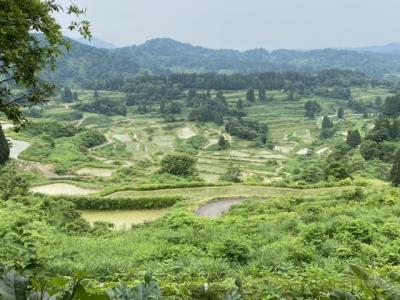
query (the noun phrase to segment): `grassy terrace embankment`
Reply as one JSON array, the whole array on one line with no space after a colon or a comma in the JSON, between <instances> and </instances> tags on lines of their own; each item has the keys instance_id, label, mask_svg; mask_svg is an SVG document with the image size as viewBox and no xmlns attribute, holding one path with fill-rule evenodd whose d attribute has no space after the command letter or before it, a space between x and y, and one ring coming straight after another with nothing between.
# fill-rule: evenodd
<instances>
[{"instance_id":1,"label":"grassy terrace embankment","mask_svg":"<svg viewBox=\"0 0 400 300\"><path fill-rule=\"evenodd\" d=\"M106 196L111 198L120 197L153 197L162 195L163 196L180 196L196 202L199 201L227 197L262 197L286 195L313 195L341 191L350 189L353 187L333 187L325 188L303 189L284 188L261 186L249 186L236 185L232 186L221 186L205 187L185 188L169 189L145 191L127 191L117 192Z\"/></svg>"}]
</instances>

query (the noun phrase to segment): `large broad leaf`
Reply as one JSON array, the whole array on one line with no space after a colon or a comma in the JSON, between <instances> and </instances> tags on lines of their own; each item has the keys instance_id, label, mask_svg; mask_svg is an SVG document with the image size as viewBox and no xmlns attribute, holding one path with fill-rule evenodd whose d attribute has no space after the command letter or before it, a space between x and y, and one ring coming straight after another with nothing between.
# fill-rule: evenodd
<instances>
[{"instance_id":1,"label":"large broad leaf","mask_svg":"<svg viewBox=\"0 0 400 300\"><path fill-rule=\"evenodd\" d=\"M156 299L160 299L161 297L161 292L156 282L153 281L149 283L151 284L146 285L144 284L140 284L136 289L136 298L133 299L141 300Z\"/></svg>"},{"instance_id":2,"label":"large broad leaf","mask_svg":"<svg viewBox=\"0 0 400 300\"><path fill-rule=\"evenodd\" d=\"M87 300L109 300L109 298L105 295L101 295L89 294L81 284L78 284L78 285L75 291L74 298L72 299Z\"/></svg>"},{"instance_id":3,"label":"large broad leaf","mask_svg":"<svg viewBox=\"0 0 400 300\"><path fill-rule=\"evenodd\" d=\"M27 300L27 295L28 279L21 276L15 272L10 272L3 275L0 280L0 298L6 300Z\"/></svg>"},{"instance_id":4,"label":"large broad leaf","mask_svg":"<svg viewBox=\"0 0 400 300\"><path fill-rule=\"evenodd\" d=\"M133 289L128 287L124 284L121 284L120 286L110 290L106 292L112 300L146 300L161 299L161 292L156 282L152 281L151 280L150 284L145 284L143 283Z\"/></svg>"},{"instance_id":5,"label":"large broad leaf","mask_svg":"<svg viewBox=\"0 0 400 300\"><path fill-rule=\"evenodd\" d=\"M107 291L108 296L113 300L127 300L136 299L135 296L134 290L131 288L129 288L126 284L122 284L119 286L114 288Z\"/></svg>"}]
</instances>

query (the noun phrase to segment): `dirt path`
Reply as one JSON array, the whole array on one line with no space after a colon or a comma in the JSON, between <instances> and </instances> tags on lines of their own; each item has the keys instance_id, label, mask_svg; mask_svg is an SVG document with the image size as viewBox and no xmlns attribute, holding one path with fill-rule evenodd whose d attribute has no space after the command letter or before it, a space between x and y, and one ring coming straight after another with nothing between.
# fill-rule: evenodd
<instances>
[{"instance_id":1,"label":"dirt path","mask_svg":"<svg viewBox=\"0 0 400 300\"><path fill-rule=\"evenodd\" d=\"M322 148L316 151L315 152L320 155L324 153L330 149L329 147L326 147Z\"/></svg>"},{"instance_id":2,"label":"dirt path","mask_svg":"<svg viewBox=\"0 0 400 300\"><path fill-rule=\"evenodd\" d=\"M81 126L81 125L87 117L85 116L83 116L83 118L79 120L79 121L75 126L76 128Z\"/></svg>"},{"instance_id":3,"label":"dirt path","mask_svg":"<svg viewBox=\"0 0 400 300\"><path fill-rule=\"evenodd\" d=\"M309 148L302 148L304 149L301 149L295 153L298 155L307 155L309 150L307 149Z\"/></svg>"},{"instance_id":4,"label":"dirt path","mask_svg":"<svg viewBox=\"0 0 400 300\"><path fill-rule=\"evenodd\" d=\"M196 215L211 218L215 218L220 216L229 210L232 206L240 203L244 201L244 198L224 198L226 199L222 199L210 202L204 205L199 207L196 211Z\"/></svg>"},{"instance_id":5,"label":"dirt path","mask_svg":"<svg viewBox=\"0 0 400 300\"><path fill-rule=\"evenodd\" d=\"M218 139L211 139L207 142L209 143L203 147L203 149L207 149L213 145L217 144L218 143Z\"/></svg>"},{"instance_id":6,"label":"dirt path","mask_svg":"<svg viewBox=\"0 0 400 300\"><path fill-rule=\"evenodd\" d=\"M10 153L10 158L18 159L19 155L31 145L30 143L25 141L19 140L15 140L9 137L8 136L8 140L11 142Z\"/></svg>"},{"instance_id":7,"label":"dirt path","mask_svg":"<svg viewBox=\"0 0 400 300\"><path fill-rule=\"evenodd\" d=\"M99 148L105 147L106 146L112 143L113 142L111 138L107 135L109 134L105 134L106 142L97 146L87 149L91 152Z\"/></svg>"}]
</instances>

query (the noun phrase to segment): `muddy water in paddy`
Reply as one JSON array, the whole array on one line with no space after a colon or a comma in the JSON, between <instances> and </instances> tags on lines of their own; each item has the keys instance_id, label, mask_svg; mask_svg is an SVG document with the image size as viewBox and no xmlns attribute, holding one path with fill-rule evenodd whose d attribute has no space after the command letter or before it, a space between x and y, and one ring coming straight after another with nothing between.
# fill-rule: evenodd
<instances>
[{"instance_id":1,"label":"muddy water in paddy","mask_svg":"<svg viewBox=\"0 0 400 300\"><path fill-rule=\"evenodd\" d=\"M96 190L95 190L84 188L79 187L75 185L63 183L51 183L53 184L49 184L33 187L29 190L34 193L39 193L47 195L85 195L96 192Z\"/></svg>"},{"instance_id":2,"label":"muddy water in paddy","mask_svg":"<svg viewBox=\"0 0 400 300\"><path fill-rule=\"evenodd\" d=\"M156 209L154 210L132 210L110 211L86 210L81 210L82 217L89 221L92 225L95 221L104 221L113 223L117 229L128 228L134 224L139 224L143 223L147 221L153 221L165 215L168 211L168 209Z\"/></svg>"},{"instance_id":3,"label":"muddy water in paddy","mask_svg":"<svg viewBox=\"0 0 400 300\"><path fill-rule=\"evenodd\" d=\"M86 175L100 177L108 177L112 176L112 175L115 170L111 169L101 168L87 167L77 170L75 173L79 175Z\"/></svg>"},{"instance_id":4,"label":"muddy water in paddy","mask_svg":"<svg viewBox=\"0 0 400 300\"><path fill-rule=\"evenodd\" d=\"M180 130L178 134L178 137L182 139L188 139L196 135L196 134L192 129L188 127L185 127L181 129Z\"/></svg>"}]
</instances>

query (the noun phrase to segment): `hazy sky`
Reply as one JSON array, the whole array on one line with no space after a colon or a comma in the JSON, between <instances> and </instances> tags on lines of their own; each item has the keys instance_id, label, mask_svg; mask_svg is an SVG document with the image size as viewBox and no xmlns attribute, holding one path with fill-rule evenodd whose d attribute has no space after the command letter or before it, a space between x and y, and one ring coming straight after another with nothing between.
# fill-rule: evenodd
<instances>
[{"instance_id":1,"label":"hazy sky","mask_svg":"<svg viewBox=\"0 0 400 300\"><path fill-rule=\"evenodd\" d=\"M147 40L158 37L168 37L181 41L212 48L223 48L242 49L258 48L275 49L279 48L302 49L332 47L349 47L400 42L400 22L398 17L400 9L400 0L75 0L72 1L81 7L86 7L88 11L87 16L91 23L94 36L119 46L124 46L142 43ZM65 16L58 19L65 24Z\"/></svg>"}]
</instances>

